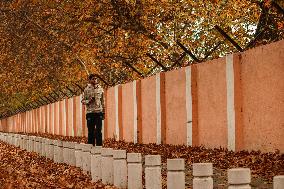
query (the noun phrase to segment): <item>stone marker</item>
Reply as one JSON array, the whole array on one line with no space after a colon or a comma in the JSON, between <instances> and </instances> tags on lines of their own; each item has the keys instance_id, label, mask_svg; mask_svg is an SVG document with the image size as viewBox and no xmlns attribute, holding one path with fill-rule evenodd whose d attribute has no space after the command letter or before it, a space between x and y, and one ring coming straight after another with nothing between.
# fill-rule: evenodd
<instances>
[{"instance_id":1,"label":"stone marker","mask_svg":"<svg viewBox=\"0 0 284 189\"><path fill-rule=\"evenodd\" d=\"M43 140L45 141L45 145L44 150L45 148L45 154L44 152L46 159L48 157L49 145L49 140L50 139L46 138Z\"/></svg>"},{"instance_id":2,"label":"stone marker","mask_svg":"<svg viewBox=\"0 0 284 189\"><path fill-rule=\"evenodd\" d=\"M75 146L75 155L76 167L78 167L82 169L83 168L82 164L83 166L82 161L82 149L83 143L76 143Z\"/></svg>"},{"instance_id":3,"label":"stone marker","mask_svg":"<svg viewBox=\"0 0 284 189\"><path fill-rule=\"evenodd\" d=\"M113 150L113 158L114 178L114 186L118 187L119 188L127 188L127 169L126 154L126 150Z\"/></svg>"},{"instance_id":4,"label":"stone marker","mask_svg":"<svg viewBox=\"0 0 284 189\"><path fill-rule=\"evenodd\" d=\"M95 182L96 182L102 179L101 172L101 158L102 160L101 156L101 152L102 148L101 146L94 146L91 150L91 171L92 181Z\"/></svg>"},{"instance_id":5,"label":"stone marker","mask_svg":"<svg viewBox=\"0 0 284 189\"><path fill-rule=\"evenodd\" d=\"M184 159L167 159L167 171L168 169L167 176L167 188L170 189L184 189L185 187L185 172L184 174L185 166Z\"/></svg>"},{"instance_id":6,"label":"stone marker","mask_svg":"<svg viewBox=\"0 0 284 189\"><path fill-rule=\"evenodd\" d=\"M142 189L142 157L141 153L127 153L128 171L128 189Z\"/></svg>"},{"instance_id":7,"label":"stone marker","mask_svg":"<svg viewBox=\"0 0 284 189\"><path fill-rule=\"evenodd\" d=\"M76 166L75 151L75 142L69 142L68 145L69 149L68 147L68 152L70 163L69 161L70 165L75 166Z\"/></svg>"},{"instance_id":8,"label":"stone marker","mask_svg":"<svg viewBox=\"0 0 284 189\"><path fill-rule=\"evenodd\" d=\"M159 155L146 155L145 158L145 167L146 165L145 172L145 184L147 189L160 189L162 188L161 177L161 156Z\"/></svg>"},{"instance_id":9,"label":"stone marker","mask_svg":"<svg viewBox=\"0 0 284 189\"><path fill-rule=\"evenodd\" d=\"M84 144L82 147L82 163L83 167L82 165L83 169L82 167L84 173L90 173L91 171L91 150L93 146L92 144Z\"/></svg>"},{"instance_id":10,"label":"stone marker","mask_svg":"<svg viewBox=\"0 0 284 189\"><path fill-rule=\"evenodd\" d=\"M213 175L213 167L212 163L193 163L193 177L194 175L193 184L193 189L213 189L213 180L211 176Z\"/></svg>"},{"instance_id":11,"label":"stone marker","mask_svg":"<svg viewBox=\"0 0 284 189\"><path fill-rule=\"evenodd\" d=\"M67 141L63 141L63 162L67 164L71 164L68 162L70 162L69 158L68 151L69 146Z\"/></svg>"},{"instance_id":12,"label":"stone marker","mask_svg":"<svg viewBox=\"0 0 284 189\"><path fill-rule=\"evenodd\" d=\"M228 182L229 186L228 189L250 189L251 187L250 188L251 177L251 173L249 168L236 168L232 169L229 169L228 172Z\"/></svg>"},{"instance_id":13,"label":"stone marker","mask_svg":"<svg viewBox=\"0 0 284 189\"><path fill-rule=\"evenodd\" d=\"M113 184L113 149L111 148L102 148L101 152L102 158L102 167L101 165L102 171L102 182L105 184Z\"/></svg>"},{"instance_id":14,"label":"stone marker","mask_svg":"<svg viewBox=\"0 0 284 189\"><path fill-rule=\"evenodd\" d=\"M284 187L284 175L277 175L279 176L274 176L273 179L273 189L283 189Z\"/></svg>"},{"instance_id":15,"label":"stone marker","mask_svg":"<svg viewBox=\"0 0 284 189\"><path fill-rule=\"evenodd\" d=\"M59 163L63 163L63 142L60 140L54 140L54 162Z\"/></svg>"},{"instance_id":16,"label":"stone marker","mask_svg":"<svg viewBox=\"0 0 284 189\"><path fill-rule=\"evenodd\" d=\"M52 139L48 139L47 141L48 145L47 148L48 146L47 157L48 158L52 160L54 159L54 149L53 140Z\"/></svg>"}]
</instances>

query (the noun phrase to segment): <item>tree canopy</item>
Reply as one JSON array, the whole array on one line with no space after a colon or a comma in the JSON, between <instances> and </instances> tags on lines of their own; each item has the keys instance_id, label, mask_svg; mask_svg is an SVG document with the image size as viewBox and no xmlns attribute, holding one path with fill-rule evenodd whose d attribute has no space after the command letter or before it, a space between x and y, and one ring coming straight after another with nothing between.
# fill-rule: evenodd
<instances>
[{"instance_id":1,"label":"tree canopy","mask_svg":"<svg viewBox=\"0 0 284 189\"><path fill-rule=\"evenodd\" d=\"M231 52L238 51L216 28L217 26L227 33L241 48L245 49L283 39L284 25L283 1L259 0L198 0L192 1L184 0L86 0L2 0L0 6L0 115L11 115L15 110L24 111L61 98L79 93L86 83L87 72L97 73L100 77L102 84L107 87L148 76L164 70L173 69L197 62L180 47L185 46L200 61L219 57Z\"/></svg>"}]
</instances>

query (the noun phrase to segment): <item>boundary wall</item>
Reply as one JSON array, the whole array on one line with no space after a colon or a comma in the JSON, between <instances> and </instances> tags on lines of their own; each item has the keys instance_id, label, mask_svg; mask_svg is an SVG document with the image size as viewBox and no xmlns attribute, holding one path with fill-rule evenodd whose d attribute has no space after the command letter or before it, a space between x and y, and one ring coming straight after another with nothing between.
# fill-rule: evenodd
<instances>
[{"instance_id":1,"label":"boundary wall","mask_svg":"<svg viewBox=\"0 0 284 189\"><path fill-rule=\"evenodd\" d=\"M154 76L109 88L105 91L106 103L106 118L104 122L104 138L114 138L118 140L124 140L128 142L153 143L183 144L193 146L203 145L210 148L221 147L236 151L241 150L260 150L266 152L278 150L283 154L284 150L284 40L256 48L241 53L231 54L225 57L167 72L162 72ZM85 118L85 108L80 102L81 96L73 97L4 119L0 120L0 131L13 132L45 132L59 135L74 136L87 136L87 130Z\"/></svg>"}]
</instances>

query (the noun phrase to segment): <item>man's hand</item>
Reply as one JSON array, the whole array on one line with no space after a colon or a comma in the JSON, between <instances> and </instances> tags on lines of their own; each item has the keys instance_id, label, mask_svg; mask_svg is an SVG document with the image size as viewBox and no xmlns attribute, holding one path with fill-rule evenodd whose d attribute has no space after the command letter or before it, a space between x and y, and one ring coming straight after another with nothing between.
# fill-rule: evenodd
<instances>
[{"instance_id":1,"label":"man's hand","mask_svg":"<svg viewBox=\"0 0 284 189\"><path fill-rule=\"evenodd\" d=\"M105 113L103 112L102 111L101 116L102 120L106 119L105 118Z\"/></svg>"}]
</instances>

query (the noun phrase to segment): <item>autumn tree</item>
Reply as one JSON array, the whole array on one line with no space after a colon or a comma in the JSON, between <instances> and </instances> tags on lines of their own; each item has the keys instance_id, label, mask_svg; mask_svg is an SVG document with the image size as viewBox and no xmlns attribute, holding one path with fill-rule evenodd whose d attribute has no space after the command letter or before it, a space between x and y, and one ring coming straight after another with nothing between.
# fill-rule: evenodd
<instances>
[{"instance_id":1,"label":"autumn tree","mask_svg":"<svg viewBox=\"0 0 284 189\"><path fill-rule=\"evenodd\" d=\"M102 84L107 87L148 76L164 70L164 71L225 55L227 53L238 51L215 27L218 26L240 45L241 50L283 39L284 22L283 17L283 1L259 0L245 0L220 1L214 0L203 1L147 0L73 0L69 1L61 0L52 1L40 0L8 0L0 2L0 83L0 113L11 112L19 108L23 111L68 96L80 93L85 84L87 71L99 74ZM190 57L179 44L187 48L197 59Z\"/></svg>"}]
</instances>

